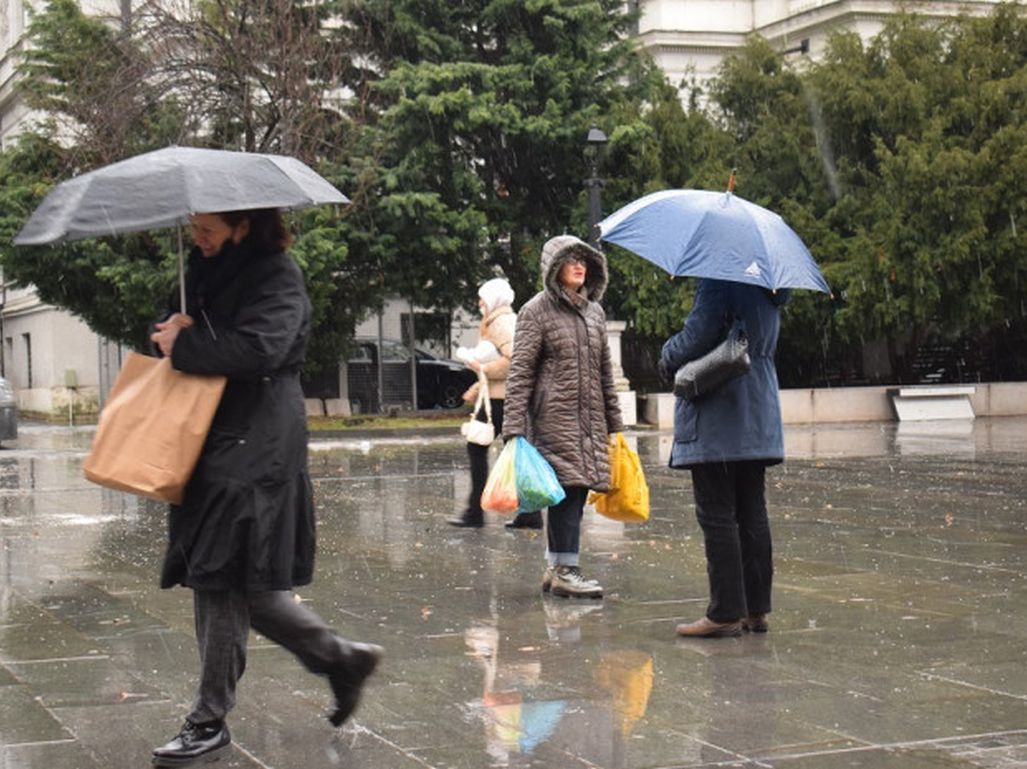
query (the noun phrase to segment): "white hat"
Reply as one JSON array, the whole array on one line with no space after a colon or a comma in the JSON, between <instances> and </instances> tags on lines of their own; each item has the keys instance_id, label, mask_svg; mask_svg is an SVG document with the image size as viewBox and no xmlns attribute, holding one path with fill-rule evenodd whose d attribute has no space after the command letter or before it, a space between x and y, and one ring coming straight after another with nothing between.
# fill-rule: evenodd
<instances>
[{"instance_id":1,"label":"white hat","mask_svg":"<svg viewBox=\"0 0 1027 769\"><path fill-rule=\"evenodd\" d=\"M502 278L495 278L488 281L481 286L478 291L478 295L483 301L485 305L485 312L488 313L501 306L508 305L512 305L515 295L512 288L506 279Z\"/></svg>"}]
</instances>

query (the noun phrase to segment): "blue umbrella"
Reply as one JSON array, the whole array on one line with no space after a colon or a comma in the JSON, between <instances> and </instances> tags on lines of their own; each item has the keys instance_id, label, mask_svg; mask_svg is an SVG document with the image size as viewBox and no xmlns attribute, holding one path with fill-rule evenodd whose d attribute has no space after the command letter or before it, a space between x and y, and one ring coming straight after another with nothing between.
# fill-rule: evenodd
<instances>
[{"instance_id":1,"label":"blue umbrella","mask_svg":"<svg viewBox=\"0 0 1027 769\"><path fill-rule=\"evenodd\" d=\"M758 285L773 290L784 288L804 288L830 293L829 287L803 242L779 215L727 192L692 190L668 190L650 194L623 207L599 223L601 240L622 246L664 269L672 275L711 278Z\"/></svg>"}]
</instances>

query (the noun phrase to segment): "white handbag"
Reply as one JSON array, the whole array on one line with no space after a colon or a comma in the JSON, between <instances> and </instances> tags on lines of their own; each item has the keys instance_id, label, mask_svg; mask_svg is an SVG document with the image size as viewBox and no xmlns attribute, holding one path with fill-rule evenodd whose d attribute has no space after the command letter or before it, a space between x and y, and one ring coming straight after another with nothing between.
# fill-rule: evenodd
<instances>
[{"instance_id":1,"label":"white handbag","mask_svg":"<svg viewBox=\"0 0 1027 769\"><path fill-rule=\"evenodd\" d=\"M495 439L495 432L492 420L487 378L483 372L479 371L479 379L480 383L478 395L470 420L461 425L461 433L469 443L485 446L490 446ZM486 417L485 423L480 421L475 417L483 404L484 405Z\"/></svg>"}]
</instances>

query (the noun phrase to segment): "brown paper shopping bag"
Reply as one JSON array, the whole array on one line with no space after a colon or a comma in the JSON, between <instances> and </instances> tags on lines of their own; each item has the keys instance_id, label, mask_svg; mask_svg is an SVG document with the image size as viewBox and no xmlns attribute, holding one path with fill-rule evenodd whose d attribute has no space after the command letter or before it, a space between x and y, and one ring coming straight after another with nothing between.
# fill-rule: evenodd
<instances>
[{"instance_id":1,"label":"brown paper shopping bag","mask_svg":"<svg viewBox=\"0 0 1027 769\"><path fill-rule=\"evenodd\" d=\"M92 448L82 468L87 479L100 485L175 504L181 503L185 487L196 464L226 383L225 377L185 374L172 368L170 361L129 352L101 413Z\"/></svg>"}]
</instances>

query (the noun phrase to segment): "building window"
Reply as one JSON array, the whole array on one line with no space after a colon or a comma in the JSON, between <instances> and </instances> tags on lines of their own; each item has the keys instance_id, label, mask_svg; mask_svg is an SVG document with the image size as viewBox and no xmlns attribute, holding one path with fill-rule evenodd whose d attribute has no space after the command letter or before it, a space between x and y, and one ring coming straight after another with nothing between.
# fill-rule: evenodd
<instances>
[{"instance_id":1,"label":"building window","mask_svg":"<svg viewBox=\"0 0 1027 769\"><path fill-rule=\"evenodd\" d=\"M31 335L27 333L22 334L25 350L26 372L26 388L32 388L33 384L32 358L31 339Z\"/></svg>"}]
</instances>

